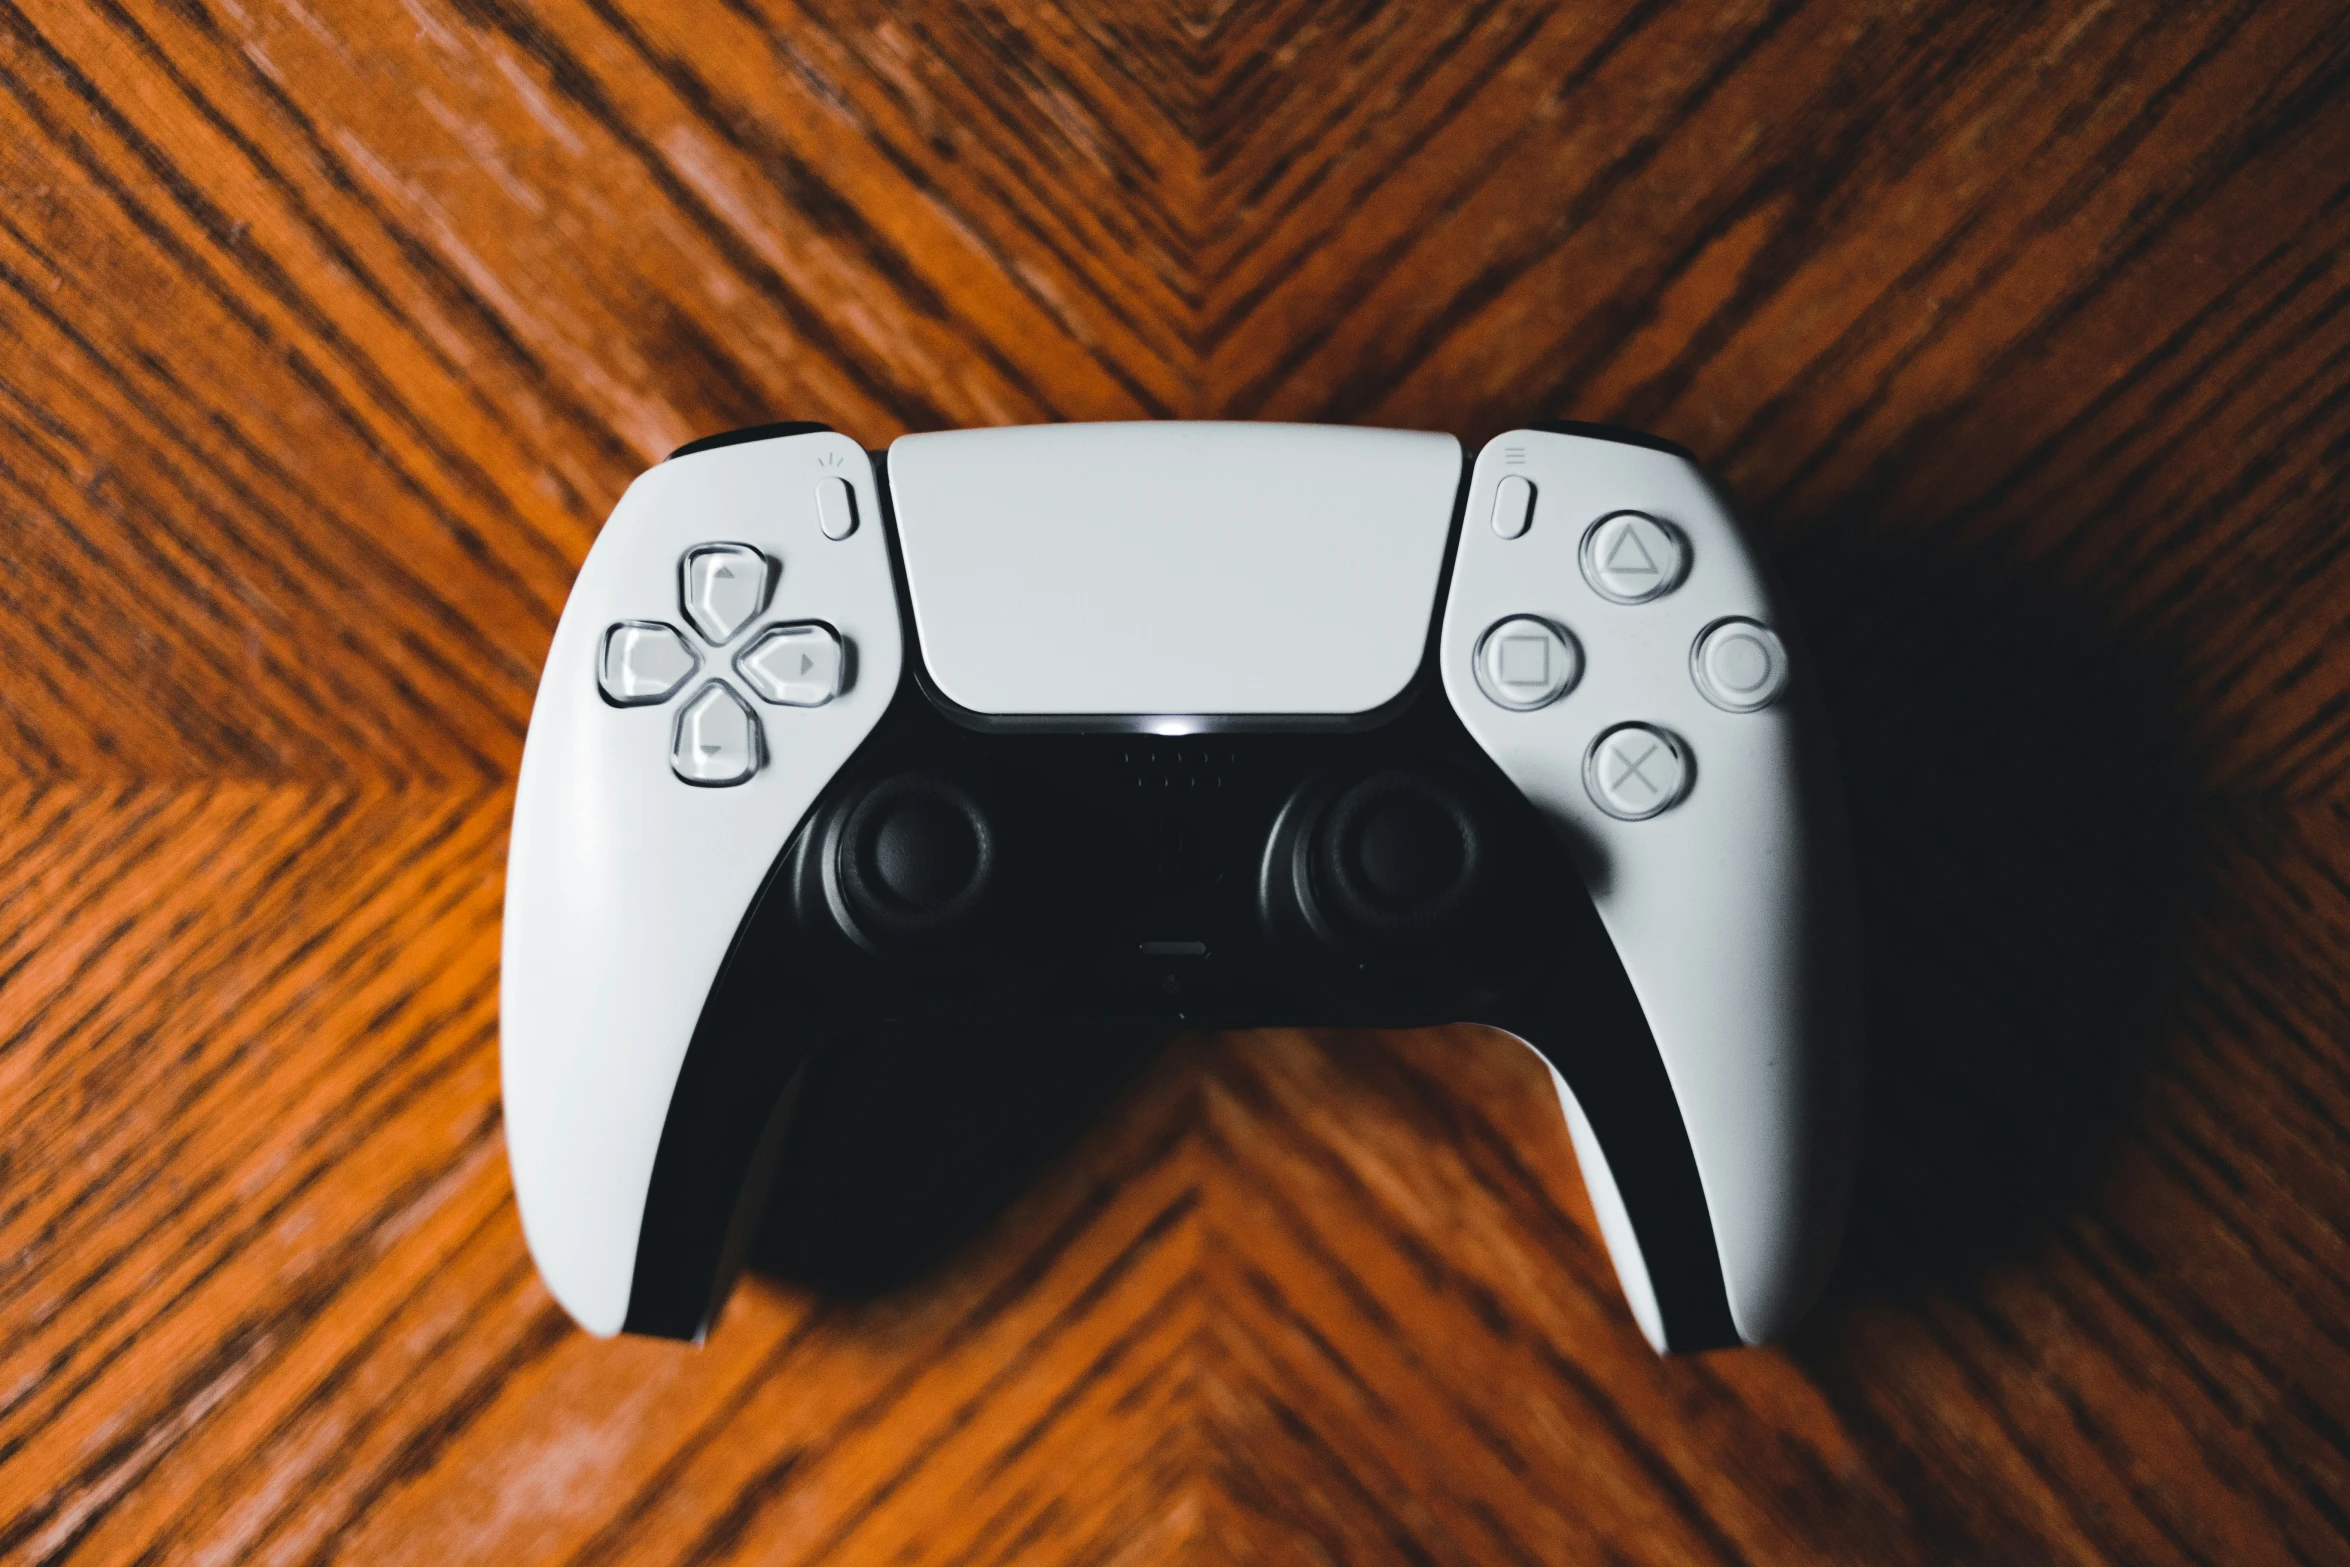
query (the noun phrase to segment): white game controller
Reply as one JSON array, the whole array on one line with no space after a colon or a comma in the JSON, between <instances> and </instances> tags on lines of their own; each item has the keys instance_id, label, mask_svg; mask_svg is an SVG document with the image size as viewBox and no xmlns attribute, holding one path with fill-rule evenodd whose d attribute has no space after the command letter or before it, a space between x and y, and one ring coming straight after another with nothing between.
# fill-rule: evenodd
<instances>
[{"instance_id":1,"label":"white game controller","mask_svg":"<svg viewBox=\"0 0 2350 1567\"><path fill-rule=\"evenodd\" d=\"M1858 1055L1850 896L1832 771L1802 649L1759 557L1690 456L1655 438L1591 426L1533 425L1490 441L1467 474L1451 436L1319 426L1163 423L1036 427L906 436L876 460L820 425L775 425L694 443L632 484L586 560L551 645L525 748L508 867L501 1036L506 1132L526 1238L553 1294L587 1329L699 1337L726 1294L804 1063L823 1042L884 1019L1127 1014L1231 1026L1492 1024L1546 1060L1631 1312L1660 1351L1769 1340L1798 1320L1833 1264L1852 1169Z\"/></svg>"}]
</instances>

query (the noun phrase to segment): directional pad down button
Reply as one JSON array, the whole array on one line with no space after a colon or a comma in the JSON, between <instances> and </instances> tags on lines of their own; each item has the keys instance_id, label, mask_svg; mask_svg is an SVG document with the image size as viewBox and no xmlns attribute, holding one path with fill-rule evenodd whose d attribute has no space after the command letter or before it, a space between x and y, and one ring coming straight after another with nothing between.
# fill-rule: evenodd
<instances>
[{"instance_id":1,"label":"directional pad down button","mask_svg":"<svg viewBox=\"0 0 2350 1567\"><path fill-rule=\"evenodd\" d=\"M769 703L806 707L822 706L840 693L843 668L842 646L835 632L821 625L776 626L760 636L736 658L736 669L759 696Z\"/></svg>"},{"instance_id":2,"label":"directional pad down button","mask_svg":"<svg viewBox=\"0 0 2350 1567\"><path fill-rule=\"evenodd\" d=\"M673 738L672 767L679 778L691 784L719 787L745 783L758 769L762 756L762 738L757 718L746 703L721 682L711 680L680 710Z\"/></svg>"}]
</instances>

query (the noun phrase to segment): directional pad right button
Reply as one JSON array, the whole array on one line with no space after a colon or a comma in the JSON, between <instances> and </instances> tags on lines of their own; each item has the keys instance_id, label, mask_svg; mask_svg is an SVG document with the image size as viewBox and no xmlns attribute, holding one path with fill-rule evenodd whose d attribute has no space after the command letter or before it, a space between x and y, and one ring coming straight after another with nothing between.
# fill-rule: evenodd
<instances>
[{"instance_id":1,"label":"directional pad right button","mask_svg":"<svg viewBox=\"0 0 2350 1567\"><path fill-rule=\"evenodd\" d=\"M821 706L839 695L843 661L841 644L836 634L822 625L777 626L762 634L736 658L736 670L760 697L771 703L807 707Z\"/></svg>"},{"instance_id":2,"label":"directional pad right button","mask_svg":"<svg viewBox=\"0 0 2350 1567\"><path fill-rule=\"evenodd\" d=\"M1581 549L1581 566L1588 584L1603 597L1618 604L1641 604L1660 598L1678 585L1688 571L1689 549L1677 530L1656 518L1626 510L1602 518L1587 531Z\"/></svg>"},{"instance_id":3,"label":"directional pad right button","mask_svg":"<svg viewBox=\"0 0 2350 1567\"><path fill-rule=\"evenodd\" d=\"M769 564L762 552L743 544L721 543L697 546L683 557L681 593L683 613L712 646L723 645L766 606L769 583Z\"/></svg>"},{"instance_id":4,"label":"directional pad right button","mask_svg":"<svg viewBox=\"0 0 2350 1567\"><path fill-rule=\"evenodd\" d=\"M761 761L761 735L757 718L745 702L719 681L710 681L680 711L673 737L672 766L677 776L689 783L712 787L740 784L754 775Z\"/></svg>"},{"instance_id":5,"label":"directional pad right button","mask_svg":"<svg viewBox=\"0 0 2350 1567\"><path fill-rule=\"evenodd\" d=\"M1607 730L1594 743L1585 757L1584 783L1595 806L1618 820L1637 821L1656 816L1679 801L1687 791L1693 769L1682 742L1662 729L1632 722Z\"/></svg>"}]
</instances>

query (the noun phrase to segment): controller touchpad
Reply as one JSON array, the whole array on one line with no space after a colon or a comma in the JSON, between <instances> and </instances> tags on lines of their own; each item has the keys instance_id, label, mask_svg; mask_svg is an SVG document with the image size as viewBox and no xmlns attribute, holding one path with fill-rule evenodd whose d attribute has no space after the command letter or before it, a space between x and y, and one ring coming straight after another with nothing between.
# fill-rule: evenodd
<instances>
[{"instance_id":1,"label":"controller touchpad","mask_svg":"<svg viewBox=\"0 0 2350 1567\"><path fill-rule=\"evenodd\" d=\"M1458 442L1446 435L1339 427L1230 423L1124 423L947 432L903 437L890 448L887 471L922 658L939 691L962 707L988 715L1327 715L1366 712L1398 696L1417 669L1428 636L1462 466Z\"/></svg>"}]
</instances>

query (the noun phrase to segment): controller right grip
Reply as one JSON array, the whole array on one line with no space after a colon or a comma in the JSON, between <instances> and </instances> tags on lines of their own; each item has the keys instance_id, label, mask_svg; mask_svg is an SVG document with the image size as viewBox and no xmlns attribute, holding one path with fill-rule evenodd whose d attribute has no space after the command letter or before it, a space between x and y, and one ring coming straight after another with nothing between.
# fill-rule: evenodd
<instances>
[{"instance_id":1,"label":"controller right grip","mask_svg":"<svg viewBox=\"0 0 2350 1567\"><path fill-rule=\"evenodd\" d=\"M1715 1228L1674 1089L1621 972L1563 977L1553 1005L1513 1021L1505 1030L1544 1060L1560 1102L1589 1198L1628 1305L1649 1343L1660 1353L1681 1353L1735 1345L1741 1337L1730 1309Z\"/></svg>"},{"instance_id":2,"label":"controller right grip","mask_svg":"<svg viewBox=\"0 0 2350 1567\"><path fill-rule=\"evenodd\" d=\"M1736 1336L1758 1344L1788 1331L1818 1293L1834 1261L1850 1184L1857 1112L1858 1027L1850 875L1823 716L1786 604L1719 494L1685 453L1587 431L1524 429L1495 438L1476 459L1437 651L1447 697L1474 739L1564 844L1644 1018L1649 1062L1667 1081L1710 1219ZM1642 1148L1614 1128L1617 1110L1541 1037L1516 1030L1557 1065L1621 1197L1644 1255ZM1503 637L1527 644L1531 672L1553 677L1524 701L1486 651ZM1727 629L1754 668L1716 664L1709 650Z\"/></svg>"}]
</instances>

